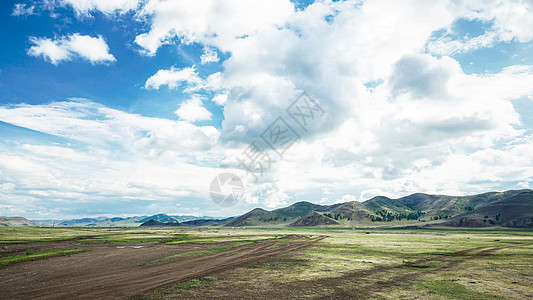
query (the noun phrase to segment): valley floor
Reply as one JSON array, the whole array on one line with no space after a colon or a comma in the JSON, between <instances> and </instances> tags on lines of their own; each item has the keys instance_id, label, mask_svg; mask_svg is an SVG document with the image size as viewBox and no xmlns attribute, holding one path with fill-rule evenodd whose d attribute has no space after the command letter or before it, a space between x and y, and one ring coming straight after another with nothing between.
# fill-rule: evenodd
<instances>
[{"instance_id":1,"label":"valley floor","mask_svg":"<svg viewBox=\"0 0 533 300\"><path fill-rule=\"evenodd\" d=\"M117 229L113 228L0 228L0 299L19 299L44 298L53 299L76 298L121 299L129 296L138 299L283 299L306 298L349 299L355 298L404 299L418 298L431 299L520 299L533 298L533 231L500 231L408 230L309 228L218 229L150 228ZM63 255L55 257L39 256L48 253Z\"/></svg>"}]
</instances>

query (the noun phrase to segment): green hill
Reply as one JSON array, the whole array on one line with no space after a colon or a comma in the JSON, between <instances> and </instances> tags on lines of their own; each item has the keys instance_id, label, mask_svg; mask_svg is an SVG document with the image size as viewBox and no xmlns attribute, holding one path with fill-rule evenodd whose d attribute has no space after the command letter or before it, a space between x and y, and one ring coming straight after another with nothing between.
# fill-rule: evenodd
<instances>
[{"instance_id":1,"label":"green hill","mask_svg":"<svg viewBox=\"0 0 533 300\"><path fill-rule=\"evenodd\" d=\"M143 223L147 222L151 220L157 221L162 223L166 223L179 222L179 219L165 214L157 214L147 217L143 218L138 221L139 223Z\"/></svg>"},{"instance_id":2,"label":"green hill","mask_svg":"<svg viewBox=\"0 0 533 300\"><path fill-rule=\"evenodd\" d=\"M319 205L304 201L295 203L287 207L269 211L259 208L257 208L247 213L228 222L225 226L231 227L254 226L268 226L280 224L288 224L306 215L312 211L324 212L328 211L333 207L339 206L340 205L327 206Z\"/></svg>"},{"instance_id":3,"label":"green hill","mask_svg":"<svg viewBox=\"0 0 533 300\"><path fill-rule=\"evenodd\" d=\"M8 217L0 216L0 227L21 226L40 226L37 222L29 220L25 218L21 217Z\"/></svg>"},{"instance_id":4,"label":"green hill","mask_svg":"<svg viewBox=\"0 0 533 300\"><path fill-rule=\"evenodd\" d=\"M447 224L454 226L483 227L497 225L505 227L528 228L533 227L533 191L518 191L518 193L511 193L506 195L506 197L501 197L501 195L492 195L497 197L491 197L494 201L487 203L479 203L477 208L473 210L456 216L451 219Z\"/></svg>"},{"instance_id":5,"label":"green hill","mask_svg":"<svg viewBox=\"0 0 533 300\"><path fill-rule=\"evenodd\" d=\"M288 225L290 227L306 227L315 226L332 225L336 225L340 224L338 222L315 211L312 211L303 217Z\"/></svg>"},{"instance_id":6,"label":"green hill","mask_svg":"<svg viewBox=\"0 0 533 300\"><path fill-rule=\"evenodd\" d=\"M504 192L493 192L469 196L432 195L419 193L396 199L379 196L363 202L354 201L340 204L329 205L319 205L308 202L299 202L287 207L269 211L257 208L243 215L228 221L225 226L237 227L244 226L279 226L283 225L300 226L314 226L331 224L328 219L345 226L412 226L434 224L445 226L476 227L495 226L529 228L533 227L533 190L513 190Z\"/></svg>"}]
</instances>

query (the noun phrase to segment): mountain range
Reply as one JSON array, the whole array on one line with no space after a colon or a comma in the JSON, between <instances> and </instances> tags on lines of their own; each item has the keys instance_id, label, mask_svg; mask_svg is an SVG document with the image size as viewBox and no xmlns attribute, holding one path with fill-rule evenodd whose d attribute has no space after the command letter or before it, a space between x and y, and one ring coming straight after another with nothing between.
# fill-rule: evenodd
<instances>
[{"instance_id":1,"label":"mountain range","mask_svg":"<svg viewBox=\"0 0 533 300\"><path fill-rule=\"evenodd\" d=\"M480 227L533 228L533 189L500 192L491 192L469 196L449 196L418 193L396 199L378 196L362 202L355 201L330 205L320 205L304 201L295 203L290 206L269 211L261 208L256 208L242 215L228 218L219 218L184 216L172 216L164 214L123 218L115 217L84 218L80 219L56 221L48 220L33 220L37 223L24 219L11 218L9 222L0 220L2 226L38 226L37 222L42 226L115 226L120 227L141 226L213 226L236 227L254 226L269 227L301 227L324 226L356 227L425 227L429 226Z\"/></svg>"},{"instance_id":2,"label":"mountain range","mask_svg":"<svg viewBox=\"0 0 533 300\"><path fill-rule=\"evenodd\" d=\"M238 227L245 226L308 226L336 225L347 226L423 226L434 225L465 227L484 227L497 226L513 228L533 228L533 190L512 190L503 192L492 192L469 196L456 196L434 195L418 193L396 199L380 196L361 202L355 201L331 205L319 205L307 202L299 202L287 207L269 211L258 208L226 222L224 226Z\"/></svg>"},{"instance_id":3,"label":"mountain range","mask_svg":"<svg viewBox=\"0 0 533 300\"><path fill-rule=\"evenodd\" d=\"M26 226L39 226L39 224L35 222L22 217L8 217L0 216L0 227L10 227L17 226L15 227Z\"/></svg>"},{"instance_id":4,"label":"mountain range","mask_svg":"<svg viewBox=\"0 0 533 300\"><path fill-rule=\"evenodd\" d=\"M50 219L42 220L33 220L43 226L85 226L108 227L135 227L150 220L161 222L178 222L178 223L191 221L201 219L210 219L217 220L218 218L177 215L169 215L161 213L163 214L159 214L148 216L118 217L105 217L85 218L65 220L54 220Z\"/></svg>"}]
</instances>

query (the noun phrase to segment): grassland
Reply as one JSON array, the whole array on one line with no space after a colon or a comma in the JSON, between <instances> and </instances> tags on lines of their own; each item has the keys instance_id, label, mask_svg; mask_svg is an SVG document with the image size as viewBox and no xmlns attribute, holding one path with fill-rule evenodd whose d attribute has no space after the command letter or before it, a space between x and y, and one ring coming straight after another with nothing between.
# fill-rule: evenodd
<instances>
[{"instance_id":1,"label":"grassland","mask_svg":"<svg viewBox=\"0 0 533 300\"><path fill-rule=\"evenodd\" d=\"M0 243L5 244L11 244L35 242L71 240L79 238L106 234L106 232L98 229L82 228L57 228L35 227L0 227Z\"/></svg>"},{"instance_id":2,"label":"grassland","mask_svg":"<svg viewBox=\"0 0 533 300\"><path fill-rule=\"evenodd\" d=\"M273 231L261 230L263 231L246 231L242 229L230 230L215 230L203 228L162 228L158 227L150 228L119 228L115 227L101 228L67 227L0 227L0 244L12 244L36 242L48 242L72 240L76 240L89 243L104 243L108 244L131 243L156 242L167 244L196 243L200 244L254 241L284 237L284 234Z\"/></svg>"},{"instance_id":3,"label":"grassland","mask_svg":"<svg viewBox=\"0 0 533 300\"><path fill-rule=\"evenodd\" d=\"M60 249L43 251L33 252L28 251L24 254L4 257L0 257L0 268L13 264L28 261L32 261L54 257L63 256L68 255L75 254L91 250L91 248L76 248L72 249Z\"/></svg>"},{"instance_id":4,"label":"grassland","mask_svg":"<svg viewBox=\"0 0 533 300\"><path fill-rule=\"evenodd\" d=\"M177 284L165 289L155 290L138 298L145 299L192 299L219 298L273 299L312 298L354 298L407 299L418 298L441 299L523 299L533 297L533 232L426 230L364 230L300 229L293 232L315 235L328 235L327 239L307 248L209 276ZM251 235L258 231L250 230Z\"/></svg>"},{"instance_id":5,"label":"grassland","mask_svg":"<svg viewBox=\"0 0 533 300\"><path fill-rule=\"evenodd\" d=\"M193 276L193 279L155 290L137 297L141 299L179 299L234 298L252 299L332 298L425 299L519 299L533 298L533 232L527 231L420 229L416 230L329 228L249 228L243 229L181 228L0 228L0 244L29 243L40 241L47 243L75 240L83 245L116 244L125 244L129 243L167 245L171 247L203 244L210 247L163 257L154 261L160 264L223 253L232 249L268 241L270 247L279 247L284 243L290 243L290 235L295 234L304 238L323 236L328 236L319 242L305 248L230 268L205 276ZM64 249L56 251L46 251L3 257L6 261L31 260L56 255L74 254L82 249Z\"/></svg>"}]
</instances>

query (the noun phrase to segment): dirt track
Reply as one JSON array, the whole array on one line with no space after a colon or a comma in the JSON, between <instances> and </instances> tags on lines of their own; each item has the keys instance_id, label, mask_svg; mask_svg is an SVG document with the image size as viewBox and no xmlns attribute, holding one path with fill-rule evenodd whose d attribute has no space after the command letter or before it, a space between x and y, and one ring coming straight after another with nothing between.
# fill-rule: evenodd
<instances>
[{"instance_id":1,"label":"dirt track","mask_svg":"<svg viewBox=\"0 0 533 300\"><path fill-rule=\"evenodd\" d=\"M244 246L210 255L185 259L158 265L142 266L147 262L177 253L204 249L213 246L188 244L180 245L163 245L149 244L141 248L106 246L97 247L92 251L75 255L17 264L0 269L0 299L113 299L117 299L137 295L150 290L193 278L202 276L235 266L295 250L316 243L325 237L309 239L299 236L291 236L282 243L278 240L272 240Z\"/></svg>"}]
</instances>

